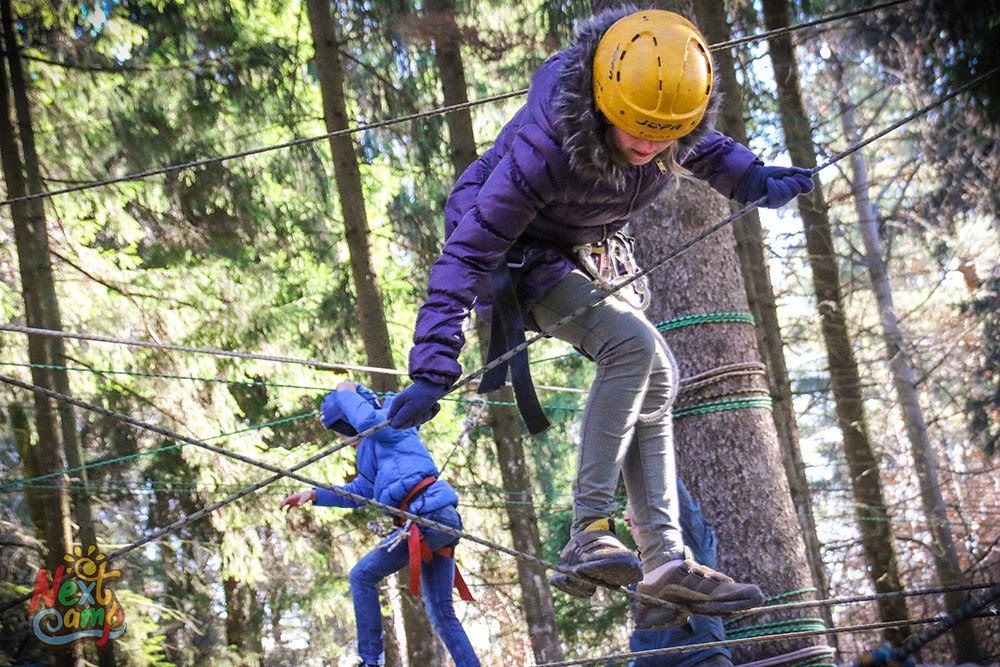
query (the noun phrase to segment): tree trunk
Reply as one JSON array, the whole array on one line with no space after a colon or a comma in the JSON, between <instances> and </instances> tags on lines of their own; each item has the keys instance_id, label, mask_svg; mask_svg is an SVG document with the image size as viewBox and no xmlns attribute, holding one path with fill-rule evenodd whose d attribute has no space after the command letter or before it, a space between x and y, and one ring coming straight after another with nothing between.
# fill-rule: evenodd
<instances>
[{"instance_id":1,"label":"tree trunk","mask_svg":"<svg viewBox=\"0 0 1000 667\"><path fill-rule=\"evenodd\" d=\"M6 23L11 20L9 0L4 0L5 34L12 35L8 42L8 61L19 133L25 166L26 186L29 192L42 192L44 183L41 175L34 134L31 111L20 58L20 46L14 35L13 28ZM77 470L74 481L79 490L71 491L71 509L78 528L79 541L85 549L91 545L98 546L86 470ZM78 432L75 409L70 403L60 402L57 407L64 450L68 467L76 469L84 465L83 449ZM65 354L63 338L52 337L45 339L54 368L50 369L56 391L68 395L72 395L68 372L65 368ZM47 278L39 288L44 296L42 303L45 321L43 329L62 330L60 307L50 267ZM112 667L116 664L113 643L97 649L101 667ZM28 202L37 218L44 220L44 200Z\"/></svg>"},{"instance_id":2,"label":"tree trunk","mask_svg":"<svg viewBox=\"0 0 1000 667\"><path fill-rule=\"evenodd\" d=\"M45 524L46 564L51 573L63 563L63 556L71 553L72 539L69 496L65 471L63 444L59 434L57 407L49 398L34 394L35 425L38 438L36 456L41 474L56 474L47 485L53 488L38 490L38 496L46 511ZM51 264L49 259L47 230L42 208L30 202L11 205L11 212L27 326L46 328L46 287L52 288ZM6 66L0 66L0 156L8 197L14 198L27 195L23 163L12 118L11 95ZM28 337L28 353L33 384L55 389L52 374L43 367L54 364L47 341L39 337ZM0 19L3 25L8 64L17 48L9 0L0 1ZM57 665L73 665L81 659L82 653L78 645L72 648L53 651Z\"/></svg>"},{"instance_id":3,"label":"tree trunk","mask_svg":"<svg viewBox=\"0 0 1000 667\"><path fill-rule=\"evenodd\" d=\"M851 187L865 252L865 261L876 300L891 374L911 448L925 512L932 540L932 551L940 586L955 586L969 583L963 573L942 491L937 455L931 442L919 399L914 361L906 349L905 338L895 309L888 268L884 259L876 212L870 200L867 164L861 152L856 150L850 157L852 176ZM835 79L845 139L852 144L863 138L856 122L856 110L844 77L843 67L835 55L828 60L829 70ZM956 656L959 663L977 663L982 660L978 640L973 623L960 623L952 631L955 640ZM955 591L944 594L948 612L954 612L967 600L967 594Z\"/></svg>"},{"instance_id":4,"label":"tree trunk","mask_svg":"<svg viewBox=\"0 0 1000 667\"><path fill-rule=\"evenodd\" d=\"M8 409L9 420L20 462L21 471L25 478L32 478L40 475L40 467L37 458L37 449L32 443L30 423L23 407L20 403L10 403ZM32 484L23 486L29 513L29 517L36 535L45 535L46 511L43 498Z\"/></svg>"},{"instance_id":5,"label":"tree trunk","mask_svg":"<svg viewBox=\"0 0 1000 667\"><path fill-rule=\"evenodd\" d=\"M357 299L356 312L369 366L393 368L394 364L378 279L372 261L364 195L354 142L350 134L330 138L338 193L350 255L352 273ZM328 0L307 0L307 6L314 46L316 67L323 103L324 119L329 133L349 128L345 96L345 78L339 52L336 32ZM433 631L424 611L422 599L405 596L402 602L409 665L435 664L444 654L443 646ZM371 386L376 391L395 391L398 387L396 376L373 374ZM403 587L408 586L408 572L404 570L397 577Z\"/></svg>"},{"instance_id":6,"label":"tree trunk","mask_svg":"<svg viewBox=\"0 0 1000 667\"><path fill-rule=\"evenodd\" d=\"M225 626L227 646L235 653L235 664L239 667L262 667L264 663L261 630L262 632L262 611L252 587L232 576L223 579L223 587L227 614Z\"/></svg>"},{"instance_id":7,"label":"tree trunk","mask_svg":"<svg viewBox=\"0 0 1000 667\"><path fill-rule=\"evenodd\" d=\"M372 260L364 193L354 141L351 135L340 135L329 139L335 171L335 178L349 252L357 306L355 310L369 365L391 369L394 365L379 282ZM314 45L316 70L321 92L325 124L329 133L349 129L345 95L345 78L338 48L338 41L328 0L308 0L307 5ZM377 391L394 391L399 386L394 375L375 375L372 379L372 388Z\"/></svg>"},{"instance_id":8,"label":"tree trunk","mask_svg":"<svg viewBox=\"0 0 1000 667\"><path fill-rule=\"evenodd\" d=\"M532 500L530 474L524 463L526 459L519 416L516 409L509 406L489 405L487 409L505 490L515 494L518 502L506 504L506 508L514 549L541 557L541 544L536 515ZM555 622L555 609L545 570L519 559L517 565L523 611L536 663L562 661L563 655ZM428 19L436 27L433 31L436 63L441 81L445 106L468 102L467 85L460 48L461 38L455 20L455 5L453 0L429 0L427 5ZM451 158L456 179L478 156L470 110L446 114ZM512 403L513 395L509 387L495 392L494 400ZM480 341L489 341L489 328L482 322L476 322L477 336Z\"/></svg>"},{"instance_id":9,"label":"tree trunk","mask_svg":"<svg viewBox=\"0 0 1000 667\"><path fill-rule=\"evenodd\" d=\"M812 194L798 197L800 213L804 221L807 252L817 301L839 427L843 435L845 453L858 513L858 525L870 576L878 593L902 591L893 527L885 505L880 474L873 445L869 437L859 374L843 309L840 280L827 208L819 182ZM790 37L786 34L768 39L778 92L778 104L787 146L794 164L806 168L816 167L816 153L801 96L797 66ZM768 31L788 27L788 0L763 0L764 18ZM909 617L905 598L883 598L878 601L880 619L885 622L905 620ZM909 634L905 628L897 627L884 630L885 640L899 646Z\"/></svg>"},{"instance_id":10,"label":"tree trunk","mask_svg":"<svg viewBox=\"0 0 1000 667\"><path fill-rule=\"evenodd\" d=\"M800 446L779 320L765 253L764 236L758 212L754 210L737 221L733 230L749 307L755 319L758 347L768 371L768 379L773 407L772 412L795 510L802 528L813 584L821 598L829 598L829 589L813 513L812 502ZM724 94L718 125L721 131L745 145L748 139L743 113L742 90L737 80L733 54L728 50L718 50L713 53L717 65L716 78ZM698 22L710 44L728 41L731 36L724 0L700 0L694 4ZM822 607L820 611L828 627L833 627L831 607ZM830 634L826 639L837 647L837 635ZM735 203L731 208L737 210Z\"/></svg>"},{"instance_id":11,"label":"tree trunk","mask_svg":"<svg viewBox=\"0 0 1000 667\"><path fill-rule=\"evenodd\" d=\"M757 583L768 596L809 589L812 583L800 527L796 519L773 420L766 410L759 407L685 415L684 408L698 406L709 397L686 397L676 408L675 427L679 472L696 500L700 500L706 519L718 537L720 570L738 579ZM748 309L731 228L727 228L696 245L650 277L654 298L647 315L655 322L687 315L726 311L744 312ZM649 265L666 251L697 235L702 229L729 214L728 204L701 182L691 182L660 198L633 226L640 251L640 264ZM669 331L665 336L677 358L682 377L688 377L730 364L757 361L754 329L738 322L689 326ZM823 643L820 637L764 643L733 649L739 663L759 659ZM762 382L743 377L712 384L715 400L769 394ZM812 610L776 615L756 615L748 621L754 625L791 617L810 617Z\"/></svg>"}]
</instances>

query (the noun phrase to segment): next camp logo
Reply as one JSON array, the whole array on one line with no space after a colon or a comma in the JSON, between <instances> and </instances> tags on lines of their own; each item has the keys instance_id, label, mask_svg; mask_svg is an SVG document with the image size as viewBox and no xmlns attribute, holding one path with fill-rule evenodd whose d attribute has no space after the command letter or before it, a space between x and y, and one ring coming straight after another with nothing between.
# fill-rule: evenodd
<instances>
[{"instance_id":1,"label":"next camp logo","mask_svg":"<svg viewBox=\"0 0 1000 667\"><path fill-rule=\"evenodd\" d=\"M80 546L74 546L72 555L63 556L70 566L59 565L50 582L47 570L39 569L28 612L34 612L33 631L38 639L49 646L61 647L86 638L94 638L98 646L104 646L109 640L119 638L126 630L124 614L113 591L107 587L107 582L121 577L120 570L109 570L106 556L92 544L84 554Z\"/></svg>"}]
</instances>

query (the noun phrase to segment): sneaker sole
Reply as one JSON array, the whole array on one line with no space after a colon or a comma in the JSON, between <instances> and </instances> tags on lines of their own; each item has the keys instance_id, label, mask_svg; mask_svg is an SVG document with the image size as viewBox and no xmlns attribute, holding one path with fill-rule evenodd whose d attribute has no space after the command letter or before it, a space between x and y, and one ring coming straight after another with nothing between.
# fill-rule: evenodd
<instances>
[{"instance_id":1,"label":"sneaker sole","mask_svg":"<svg viewBox=\"0 0 1000 667\"><path fill-rule=\"evenodd\" d=\"M633 554L582 563L573 567L574 572L582 576L590 577L615 586L626 586L640 582L642 578L642 570L638 559Z\"/></svg>"},{"instance_id":2,"label":"sneaker sole","mask_svg":"<svg viewBox=\"0 0 1000 667\"><path fill-rule=\"evenodd\" d=\"M759 590L751 591L744 597L729 599L720 599L697 593L687 588L673 585L669 585L657 592L656 597L672 602L685 607L695 614L701 615L716 616L726 615L745 610L759 605L765 600Z\"/></svg>"},{"instance_id":3,"label":"sneaker sole","mask_svg":"<svg viewBox=\"0 0 1000 667\"><path fill-rule=\"evenodd\" d=\"M596 592L596 586L583 580L571 577L562 573L556 573L550 580L550 584L555 588L573 597L588 598L592 597Z\"/></svg>"}]
</instances>

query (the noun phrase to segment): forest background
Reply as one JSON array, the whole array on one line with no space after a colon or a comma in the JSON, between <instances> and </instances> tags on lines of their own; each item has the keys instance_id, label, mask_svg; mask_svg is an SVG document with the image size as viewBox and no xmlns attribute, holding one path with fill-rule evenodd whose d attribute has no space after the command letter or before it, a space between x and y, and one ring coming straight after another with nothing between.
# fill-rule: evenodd
<instances>
[{"instance_id":1,"label":"forest background","mask_svg":"<svg viewBox=\"0 0 1000 667\"><path fill-rule=\"evenodd\" d=\"M277 503L301 485L283 479L203 516L197 512L268 475L172 436L176 434L287 468L333 444L315 417L319 399L345 376L386 392L405 386L406 357L429 268L442 244L442 205L458 170L483 150L519 106L534 69L571 39L573 22L600 6L579 2L307 2L150 0L64 3L2 0L4 49L0 138L5 187L0 219L0 376L73 396L106 413L44 398L6 381L0 389L0 567L4 600L28 594L40 567L54 568L76 544L113 552L190 517L113 562L123 573L114 588L128 621L128 633L99 651L90 643L53 654L33 637L26 604L14 605L0 616L0 663L69 663L82 656L101 665L347 665L352 659L354 628L346 572L379 538L367 527L379 512L301 511L285 517ZM1000 153L995 132L997 81L982 82L819 172L831 249L827 265L819 265L796 207L761 214L765 262L777 316L772 322L749 287L741 307L661 308L665 331L689 324L725 336L742 326L747 360L766 362L770 381L689 405L691 418L710 420L722 404L740 437L742 414L762 415L786 456L789 513L766 518L796 537L780 547L759 536L747 553L779 559L782 548L808 554L816 598L881 594L889 575L873 577L873 553L892 553L895 590L919 591L946 584L973 586L1000 580L1000 471L1000 229L997 218ZM986 71L996 62L998 3L911 1L793 32L793 59L813 164L820 164ZM473 392L456 392L422 434L459 495L468 532L554 562L567 534L575 459L574 427L593 368L569 348L547 339L531 347L532 370L554 429L529 439L502 392L480 417ZM457 559L478 600L459 609L485 665L524 665L627 651L631 624L628 598L603 591L590 603L551 594L534 568L495 550L465 541ZM769 163L802 163L781 85L792 80L775 60L778 38L758 38L782 12L796 25L869 3L699 1L689 5L713 43L747 38L714 54L733 75L730 90L751 147ZM449 664L418 610L393 579L386 604L390 665ZM928 617L956 606L955 596L915 595L903 611L872 602L833 606L798 629ZM927 662L998 661L1000 631L995 615L924 649ZM723 533L739 518L711 494L753 497L754 487L696 471L709 522ZM893 637L891 629L828 635L843 663ZM350 478L354 463L346 449L302 470L312 479L334 483ZM866 432L872 463L857 469L844 428ZM753 284L747 257L730 248L716 258ZM842 318L849 352L831 349L830 303ZM863 422L845 418L844 359ZM866 500L858 485L875 470L883 503ZM463 367L480 366L479 338L471 327ZM679 447L727 458L723 444L687 444L681 429ZM680 269L667 262L653 286L678 284ZM24 334L23 326L84 334L83 339ZM726 37L714 39L705 17L721 17ZM162 429L159 433L124 423L107 410ZM816 283L823 267L833 268L833 287ZM666 250L647 241L640 254L657 258ZM780 339L780 361L762 348ZM53 197L6 201L60 189ZM441 107L480 100L444 115Z\"/></svg>"}]
</instances>

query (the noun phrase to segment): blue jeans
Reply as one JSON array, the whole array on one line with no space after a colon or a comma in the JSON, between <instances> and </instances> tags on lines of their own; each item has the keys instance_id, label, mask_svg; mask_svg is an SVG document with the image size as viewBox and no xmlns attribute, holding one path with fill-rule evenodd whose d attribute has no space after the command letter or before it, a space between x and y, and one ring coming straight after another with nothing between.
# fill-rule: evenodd
<instances>
[{"instance_id":1,"label":"blue jeans","mask_svg":"<svg viewBox=\"0 0 1000 667\"><path fill-rule=\"evenodd\" d=\"M349 577L355 613L359 655L365 663L381 665L383 661L383 644L382 621L378 585L383 579L407 566L409 562L407 544L403 538L391 552L381 545L360 560L351 571ZM427 613L430 623L447 648L457 667L480 667L480 663L462 626L455 613L452 600L452 590L454 583L455 562L453 558L436 555L431 561L421 565L421 587ZM459 539L431 528L421 527L424 539L432 551L455 546ZM427 519L460 530L463 524L455 507L449 506L426 515Z\"/></svg>"},{"instance_id":2,"label":"blue jeans","mask_svg":"<svg viewBox=\"0 0 1000 667\"><path fill-rule=\"evenodd\" d=\"M720 641L725 638L722 619L716 617L692 616L686 624L659 630L633 631L630 643L631 650L639 651ZM706 522L699 505L691 496L682 481L677 480L680 521L685 545L690 548L696 561L714 569L717 564L716 542L714 534ZM631 663L631 667L691 667L717 654L731 657L728 648L715 648L697 651L640 658Z\"/></svg>"}]
</instances>

